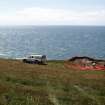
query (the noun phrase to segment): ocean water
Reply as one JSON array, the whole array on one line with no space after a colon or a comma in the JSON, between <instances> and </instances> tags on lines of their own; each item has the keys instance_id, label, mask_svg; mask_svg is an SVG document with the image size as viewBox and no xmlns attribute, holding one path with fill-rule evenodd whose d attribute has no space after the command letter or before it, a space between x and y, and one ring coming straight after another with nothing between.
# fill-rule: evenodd
<instances>
[{"instance_id":1,"label":"ocean water","mask_svg":"<svg viewBox=\"0 0 105 105\"><path fill-rule=\"evenodd\" d=\"M47 58L50 59L68 59L74 56L89 56L95 58L100 58L105 59L105 27L103 26L0 26L0 58L20 58L30 54L43 54L47 55Z\"/></svg>"}]
</instances>

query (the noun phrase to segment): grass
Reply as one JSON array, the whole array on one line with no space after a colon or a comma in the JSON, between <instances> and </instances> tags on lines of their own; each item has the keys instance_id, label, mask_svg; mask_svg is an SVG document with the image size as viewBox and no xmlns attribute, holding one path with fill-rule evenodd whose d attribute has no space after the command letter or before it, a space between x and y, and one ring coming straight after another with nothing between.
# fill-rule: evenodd
<instances>
[{"instance_id":1,"label":"grass","mask_svg":"<svg viewBox=\"0 0 105 105\"><path fill-rule=\"evenodd\" d=\"M105 105L105 71L77 71L69 69L64 66L64 61L48 61L48 65L42 65L28 64L21 62L23 61L1 59L0 62L0 105Z\"/></svg>"}]
</instances>

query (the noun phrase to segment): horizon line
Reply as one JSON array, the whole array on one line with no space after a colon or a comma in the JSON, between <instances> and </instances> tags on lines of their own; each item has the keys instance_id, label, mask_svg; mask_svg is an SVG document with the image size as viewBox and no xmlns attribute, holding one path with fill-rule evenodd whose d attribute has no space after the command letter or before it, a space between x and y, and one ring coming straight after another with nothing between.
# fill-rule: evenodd
<instances>
[{"instance_id":1,"label":"horizon line","mask_svg":"<svg viewBox=\"0 0 105 105\"><path fill-rule=\"evenodd\" d=\"M21 25L23 24L19 25L0 25L1 26L94 26L98 27L96 26L105 27L105 25L70 25L66 24L68 25L64 24L59 25L61 24L54 24L56 25L52 24L49 24L45 25L47 24L37 25L36 24L34 25L29 24L23 25L25 24Z\"/></svg>"}]
</instances>

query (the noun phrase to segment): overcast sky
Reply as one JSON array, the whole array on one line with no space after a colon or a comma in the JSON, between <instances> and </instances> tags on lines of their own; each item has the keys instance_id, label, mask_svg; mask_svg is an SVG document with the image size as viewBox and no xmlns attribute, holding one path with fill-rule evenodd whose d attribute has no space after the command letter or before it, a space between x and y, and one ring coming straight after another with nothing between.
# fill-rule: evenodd
<instances>
[{"instance_id":1,"label":"overcast sky","mask_svg":"<svg viewBox=\"0 0 105 105\"><path fill-rule=\"evenodd\" d=\"M105 25L105 0L0 0L0 25Z\"/></svg>"}]
</instances>

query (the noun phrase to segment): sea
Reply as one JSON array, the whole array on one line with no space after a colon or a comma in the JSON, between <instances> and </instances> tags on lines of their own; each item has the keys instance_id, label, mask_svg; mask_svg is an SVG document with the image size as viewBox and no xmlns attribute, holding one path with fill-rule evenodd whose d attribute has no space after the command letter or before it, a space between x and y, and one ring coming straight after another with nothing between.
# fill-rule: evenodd
<instances>
[{"instance_id":1,"label":"sea","mask_svg":"<svg viewBox=\"0 0 105 105\"><path fill-rule=\"evenodd\" d=\"M61 60L68 59L75 56L86 56L94 58L103 59L105 59L105 26L65 26L61 25L63 26L0 26L0 58L7 58L12 59L21 58L27 56L31 54L37 54L46 55L48 60Z\"/></svg>"}]
</instances>

